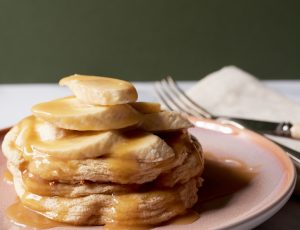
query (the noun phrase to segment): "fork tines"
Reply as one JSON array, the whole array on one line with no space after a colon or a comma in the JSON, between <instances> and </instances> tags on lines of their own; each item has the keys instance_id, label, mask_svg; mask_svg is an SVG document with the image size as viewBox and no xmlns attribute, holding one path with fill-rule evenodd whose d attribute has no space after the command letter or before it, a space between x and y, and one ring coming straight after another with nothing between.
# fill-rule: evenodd
<instances>
[{"instance_id":1,"label":"fork tines","mask_svg":"<svg viewBox=\"0 0 300 230\"><path fill-rule=\"evenodd\" d=\"M180 88L176 82L171 76L167 76L167 77L162 79L162 80L155 82L155 90L159 98L164 106L171 110L187 113L187 114L195 116L199 116L207 118L212 118L212 115L210 113L200 106L195 102Z\"/></svg>"}]
</instances>

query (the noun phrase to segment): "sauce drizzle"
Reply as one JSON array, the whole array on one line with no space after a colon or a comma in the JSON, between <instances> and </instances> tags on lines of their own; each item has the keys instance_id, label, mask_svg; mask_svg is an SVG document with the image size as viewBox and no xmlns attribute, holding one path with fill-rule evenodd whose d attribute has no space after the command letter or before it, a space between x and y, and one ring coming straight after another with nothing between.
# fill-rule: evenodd
<instances>
[{"instance_id":1,"label":"sauce drizzle","mask_svg":"<svg viewBox=\"0 0 300 230\"><path fill-rule=\"evenodd\" d=\"M6 183L11 184L13 184L13 177L11 173L7 170L5 170L3 174L3 179Z\"/></svg>"},{"instance_id":2,"label":"sauce drizzle","mask_svg":"<svg viewBox=\"0 0 300 230\"><path fill-rule=\"evenodd\" d=\"M65 226L65 224L57 222L56 222L41 215L27 208L19 201L17 201L17 202L10 206L6 209L6 214L7 216L14 224L25 227L30 227L40 229L47 229L56 227L61 226Z\"/></svg>"}]
</instances>

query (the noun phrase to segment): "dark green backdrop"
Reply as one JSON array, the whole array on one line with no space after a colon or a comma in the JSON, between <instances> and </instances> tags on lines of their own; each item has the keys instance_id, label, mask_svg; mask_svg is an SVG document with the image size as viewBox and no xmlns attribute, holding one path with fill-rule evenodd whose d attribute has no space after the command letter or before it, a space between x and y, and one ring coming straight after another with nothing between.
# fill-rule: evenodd
<instances>
[{"instance_id":1,"label":"dark green backdrop","mask_svg":"<svg viewBox=\"0 0 300 230\"><path fill-rule=\"evenodd\" d=\"M155 80L169 74L180 80L197 79L225 65L234 64L243 68L261 78L270 79L282 78L289 79L300 79L300 1L282 0L159 0L144 1L140 0L109 0L105 1L97 0L0 0L0 83L9 82L53 82L62 76L74 73L80 73L113 76L131 80Z\"/></svg>"}]
</instances>

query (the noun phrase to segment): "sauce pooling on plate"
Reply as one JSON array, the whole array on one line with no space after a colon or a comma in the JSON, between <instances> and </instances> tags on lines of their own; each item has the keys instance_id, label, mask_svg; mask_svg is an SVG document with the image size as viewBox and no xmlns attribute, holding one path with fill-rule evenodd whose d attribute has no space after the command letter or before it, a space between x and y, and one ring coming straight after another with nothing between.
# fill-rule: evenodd
<instances>
[{"instance_id":1,"label":"sauce pooling on plate","mask_svg":"<svg viewBox=\"0 0 300 230\"><path fill-rule=\"evenodd\" d=\"M243 162L237 159L223 158L219 158L215 155L210 153L205 153L205 169L203 175L204 182L203 186L199 189L198 194L198 202L193 208L200 213L226 205L231 198L237 193L241 191L249 186L256 173L255 169L248 166Z\"/></svg>"}]
</instances>

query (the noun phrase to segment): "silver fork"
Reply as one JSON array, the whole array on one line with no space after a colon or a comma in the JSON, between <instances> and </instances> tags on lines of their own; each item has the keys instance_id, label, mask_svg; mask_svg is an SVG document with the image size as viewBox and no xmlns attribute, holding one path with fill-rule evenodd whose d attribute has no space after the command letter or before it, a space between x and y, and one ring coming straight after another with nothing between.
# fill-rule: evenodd
<instances>
[{"instance_id":1,"label":"silver fork","mask_svg":"<svg viewBox=\"0 0 300 230\"><path fill-rule=\"evenodd\" d=\"M155 82L155 89L158 96L162 102L168 109L186 113L193 116L198 116L206 118L215 119L217 119L217 117L213 115L205 109L196 103L186 95L184 91L180 88L173 78L169 76L165 77L167 78L164 78L160 81Z\"/></svg>"},{"instance_id":2,"label":"silver fork","mask_svg":"<svg viewBox=\"0 0 300 230\"><path fill-rule=\"evenodd\" d=\"M193 116L221 120L226 123L234 125L240 128L245 126L237 122L227 119L223 117L216 116L212 114L204 108L195 102L181 89L173 78L168 76L159 81L155 82L154 86L157 95L161 101L164 106L171 110L185 113ZM275 143L285 150L293 161L299 165L300 163L300 153L295 150L288 147L272 139L268 138L265 134L261 133L266 138Z\"/></svg>"}]
</instances>

